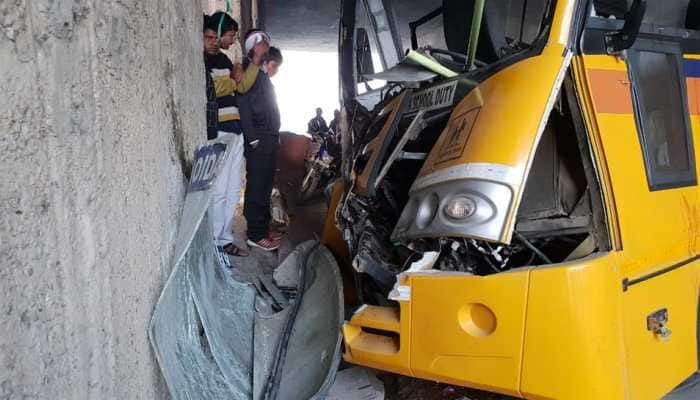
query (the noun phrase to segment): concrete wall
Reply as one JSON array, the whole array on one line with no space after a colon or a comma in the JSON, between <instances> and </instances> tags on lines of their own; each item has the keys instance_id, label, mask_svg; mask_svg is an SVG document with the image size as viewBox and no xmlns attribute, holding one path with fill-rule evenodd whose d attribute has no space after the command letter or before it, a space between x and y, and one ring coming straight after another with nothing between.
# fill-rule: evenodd
<instances>
[{"instance_id":1,"label":"concrete wall","mask_svg":"<svg viewBox=\"0 0 700 400\"><path fill-rule=\"evenodd\" d=\"M0 399L163 399L165 390L147 339L147 325L168 268L178 215L183 197L183 170L196 142L204 140L204 82L201 37L202 5L195 1L0 0Z\"/></svg>"},{"instance_id":2,"label":"concrete wall","mask_svg":"<svg viewBox=\"0 0 700 400\"><path fill-rule=\"evenodd\" d=\"M305 0L301 1L273 0L258 0L263 11L264 28L270 33L274 45L279 46L284 54L284 50L290 50L337 53L338 47L338 36L339 28L338 24L340 0Z\"/></svg>"}]
</instances>

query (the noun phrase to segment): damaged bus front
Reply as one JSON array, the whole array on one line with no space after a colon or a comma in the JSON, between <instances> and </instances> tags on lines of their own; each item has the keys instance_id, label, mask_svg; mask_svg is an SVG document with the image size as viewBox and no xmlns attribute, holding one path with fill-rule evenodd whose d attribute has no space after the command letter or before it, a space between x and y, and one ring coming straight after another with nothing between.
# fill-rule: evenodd
<instances>
[{"instance_id":1,"label":"damaged bus front","mask_svg":"<svg viewBox=\"0 0 700 400\"><path fill-rule=\"evenodd\" d=\"M344 0L341 5L340 64L343 110L344 182L336 184L324 239L355 281L353 296L361 305L343 328L346 361L402 374L527 398L661 398L697 369L696 353L698 229L687 223L688 212L697 217L698 196L691 112L695 85L686 90L687 68L697 57L699 34L686 26L687 0L647 6L646 2L549 0L511 1L434 1ZM653 93L672 102L674 110L645 115L639 59L661 54L669 62L644 78L666 82ZM686 268L633 289L626 285L678 263ZM670 126L666 143L650 141L648 122ZM680 333L668 342L664 330L672 313ZM649 221L648 210L663 208L669 215L662 221ZM645 229L664 234L660 238L638 233ZM669 279L679 286L669 292ZM404 53L402 42L412 44Z\"/></svg>"}]
</instances>

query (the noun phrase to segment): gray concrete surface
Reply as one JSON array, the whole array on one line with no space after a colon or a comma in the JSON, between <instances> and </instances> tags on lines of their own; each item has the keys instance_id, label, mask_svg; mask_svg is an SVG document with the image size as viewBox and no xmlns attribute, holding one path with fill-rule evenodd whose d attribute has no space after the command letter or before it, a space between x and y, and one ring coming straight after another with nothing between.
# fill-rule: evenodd
<instances>
[{"instance_id":1,"label":"gray concrete surface","mask_svg":"<svg viewBox=\"0 0 700 400\"><path fill-rule=\"evenodd\" d=\"M317 196L304 203L297 203L298 193L305 170L303 156L306 147L283 133L281 147L278 154L277 169L275 176L275 185L281 192L290 218L290 222L285 235L278 250L273 252L268 252L255 248L251 248L246 245L246 222L243 214L242 205L238 207L235 219L234 228L235 243L240 247L247 249L250 253L250 257L231 257L232 265L235 265L234 275L241 280L250 281L260 273L271 274L277 266L281 264L296 246L308 240L319 239L322 235L323 227L327 210L324 197L321 193Z\"/></svg>"},{"instance_id":2,"label":"gray concrete surface","mask_svg":"<svg viewBox=\"0 0 700 400\"><path fill-rule=\"evenodd\" d=\"M204 139L204 73L201 58L201 8L198 2L184 1L4 0L0 2L0 399L163 399L164 388L147 339L147 325L166 271L183 194L183 170L196 142Z\"/></svg>"},{"instance_id":3,"label":"gray concrete surface","mask_svg":"<svg viewBox=\"0 0 700 400\"><path fill-rule=\"evenodd\" d=\"M265 29L271 34L274 44L284 50L295 50L337 53L338 33L339 0L311 0L297 1L275 0L261 0L264 7L265 16L264 21ZM335 86L328 90L336 90Z\"/></svg>"}]
</instances>

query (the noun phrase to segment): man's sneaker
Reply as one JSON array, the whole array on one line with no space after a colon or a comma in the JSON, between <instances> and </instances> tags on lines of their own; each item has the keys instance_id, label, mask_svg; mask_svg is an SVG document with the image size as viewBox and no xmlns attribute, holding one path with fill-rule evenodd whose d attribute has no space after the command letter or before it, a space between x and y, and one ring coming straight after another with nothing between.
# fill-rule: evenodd
<instances>
[{"instance_id":1,"label":"man's sneaker","mask_svg":"<svg viewBox=\"0 0 700 400\"><path fill-rule=\"evenodd\" d=\"M247 244L252 247L256 247L265 251L273 251L279 248L280 244L279 240L275 240L270 238L265 238L255 242L249 239L247 240Z\"/></svg>"}]
</instances>

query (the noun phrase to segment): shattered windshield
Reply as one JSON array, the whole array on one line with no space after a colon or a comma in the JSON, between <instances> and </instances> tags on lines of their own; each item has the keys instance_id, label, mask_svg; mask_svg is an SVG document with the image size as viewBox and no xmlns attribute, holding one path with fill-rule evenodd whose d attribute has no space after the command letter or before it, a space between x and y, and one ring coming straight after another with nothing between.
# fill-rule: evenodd
<instances>
[{"instance_id":1,"label":"shattered windshield","mask_svg":"<svg viewBox=\"0 0 700 400\"><path fill-rule=\"evenodd\" d=\"M547 29L555 1L551 0L485 0L482 8L477 5L478 1L452 0L422 0L394 1L364 0L357 3L356 17L358 70L363 72L359 77L365 89L377 88L383 83L363 78L390 68L394 65L388 57L398 53L402 57L413 49L432 57L450 70L460 73L470 69L467 65L470 37L478 37L474 51L473 66L480 67L494 63L532 47ZM386 23L379 21L375 3L383 3L386 8ZM392 30L395 41L382 40L381 36Z\"/></svg>"},{"instance_id":2,"label":"shattered windshield","mask_svg":"<svg viewBox=\"0 0 700 400\"><path fill-rule=\"evenodd\" d=\"M416 46L420 48L429 47L466 55L471 31L476 28L474 15L482 15L479 31L476 59L485 64L494 62L509 55L530 47L536 40L545 27L546 17L553 1L549 0L486 0L481 11L475 1L453 0L415 0L397 2L393 5L397 18L401 38L405 49Z\"/></svg>"}]
</instances>

